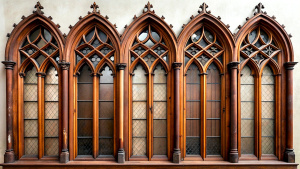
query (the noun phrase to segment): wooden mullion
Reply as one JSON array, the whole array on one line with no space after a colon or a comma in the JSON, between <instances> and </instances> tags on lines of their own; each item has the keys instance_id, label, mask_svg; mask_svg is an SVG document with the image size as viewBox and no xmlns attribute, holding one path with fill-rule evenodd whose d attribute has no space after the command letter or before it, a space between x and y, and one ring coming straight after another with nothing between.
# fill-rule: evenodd
<instances>
[{"instance_id":1,"label":"wooden mullion","mask_svg":"<svg viewBox=\"0 0 300 169\"><path fill-rule=\"evenodd\" d=\"M258 151L257 156L259 160L261 160L262 152L262 132L262 128L261 123L262 125L261 104L262 106L261 101L261 75L259 75L256 80L255 90L256 89L257 89L256 94L257 94L255 98L256 102L255 100L256 105L257 103L256 108L257 108L255 112L257 112L257 129L256 128L257 133L256 135L258 139L257 148Z\"/></svg>"},{"instance_id":2,"label":"wooden mullion","mask_svg":"<svg viewBox=\"0 0 300 169\"><path fill-rule=\"evenodd\" d=\"M71 122L70 125L70 129L73 130L74 136L74 140L73 138L74 142L73 146L74 152L72 157L74 158L70 158L70 160L75 159L77 157L78 151L78 132L77 127L78 119L77 121L78 115L77 101L78 99L78 92L77 94L78 89L77 80L78 82L78 77L77 75L74 79L74 92L73 90L74 96L74 107L72 108L74 111L74 116L73 121L74 125L72 126ZM72 154L72 150L70 150L71 155Z\"/></svg>"},{"instance_id":3,"label":"wooden mullion","mask_svg":"<svg viewBox=\"0 0 300 169\"><path fill-rule=\"evenodd\" d=\"M201 141L200 139L201 145L201 155L204 160L206 157L206 82L207 78L206 74L201 74L200 78L201 82L202 85L200 86L201 94L201 106L200 110L201 120Z\"/></svg>"},{"instance_id":4,"label":"wooden mullion","mask_svg":"<svg viewBox=\"0 0 300 169\"><path fill-rule=\"evenodd\" d=\"M280 103L281 93L280 91L281 87L281 76L275 76L275 110L275 144L275 154L278 158L279 160L283 160L280 155L281 153L281 146L280 148L281 142L281 131L280 133L281 125L281 114L280 116L281 108L281 101Z\"/></svg>"},{"instance_id":5,"label":"wooden mullion","mask_svg":"<svg viewBox=\"0 0 300 169\"><path fill-rule=\"evenodd\" d=\"M183 150L182 154L182 158L186 158L186 128L187 130L186 123L187 125L186 120L186 97L187 99L186 92L187 94L186 89L186 75L184 75L183 78L183 97L184 95L183 100L184 101L183 105L184 109L183 107L183 120L182 118L183 124L183 136L182 140L183 140L182 146ZM200 154L201 152L201 144L200 146ZM181 70L184 71L184 68ZM200 141L201 143L201 140Z\"/></svg>"},{"instance_id":6,"label":"wooden mullion","mask_svg":"<svg viewBox=\"0 0 300 169\"><path fill-rule=\"evenodd\" d=\"M18 82L19 86L19 90L20 89L18 94L20 99L18 99L18 103L20 106L18 110L19 117L18 120L19 124L18 126L19 138L20 142L18 144L19 151L18 158L20 159L25 153L25 148L24 131L24 92L24 77L20 77Z\"/></svg>"},{"instance_id":7,"label":"wooden mullion","mask_svg":"<svg viewBox=\"0 0 300 169\"><path fill-rule=\"evenodd\" d=\"M153 109L152 105L153 99L153 94L152 89L153 85L151 75L149 72L147 79L147 99L148 97L147 102L147 152L148 160L151 161L152 154L153 140L152 136L153 132L153 125L152 127L153 119L152 120Z\"/></svg>"},{"instance_id":8,"label":"wooden mullion","mask_svg":"<svg viewBox=\"0 0 300 169\"><path fill-rule=\"evenodd\" d=\"M38 94L38 158L40 159L43 157L44 153L44 76L40 74L39 73L37 78L38 80L38 90L37 88Z\"/></svg>"},{"instance_id":9,"label":"wooden mullion","mask_svg":"<svg viewBox=\"0 0 300 169\"><path fill-rule=\"evenodd\" d=\"M149 160L150 162L153 156L154 156L153 152L155 151L153 150L154 144L154 118L153 120L154 114L153 102L154 94L154 75L155 74L151 73L151 77L149 74L149 81L150 83L149 82L150 91L149 89L150 94L149 92L149 97L148 97L150 101L150 103L149 104L151 109L149 109L149 118L150 126L152 127L149 127L150 131L149 132L150 136L149 137L150 142L149 147L150 147L149 150L150 150L149 155Z\"/></svg>"},{"instance_id":10,"label":"wooden mullion","mask_svg":"<svg viewBox=\"0 0 300 169\"><path fill-rule=\"evenodd\" d=\"M99 153L99 147L98 145L99 141L99 112L99 79L95 74L93 77L93 155L94 159L96 159Z\"/></svg>"}]
</instances>

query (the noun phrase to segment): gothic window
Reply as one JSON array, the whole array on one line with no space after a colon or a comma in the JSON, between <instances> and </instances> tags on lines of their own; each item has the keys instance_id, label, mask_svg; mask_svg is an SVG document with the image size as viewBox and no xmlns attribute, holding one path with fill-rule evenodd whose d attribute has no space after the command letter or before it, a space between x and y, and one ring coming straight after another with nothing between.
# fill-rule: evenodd
<instances>
[{"instance_id":1,"label":"gothic window","mask_svg":"<svg viewBox=\"0 0 300 169\"><path fill-rule=\"evenodd\" d=\"M115 50L108 35L104 31L97 27L94 27L84 34L78 44L77 48L75 49L76 57L75 61L77 65L75 68L75 72L77 71L77 116L77 157L89 157L93 158L114 157L114 142L115 124L114 119L115 115L114 104L114 66L114 54Z\"/></svg>"},{"instance_id":2,"label":"gothic window","mask_svg":"<svg viewBox=\"0 0 300 169\"><path fill-rule=\"evenodd\" d=\"M131 69L133 69L131 79L132 85L131 90L132 100L131 125L132 123L131 148L131 157L154 158L160 156L167 157L168 153L168 117L168 102L167 98L168 92L167 84L168 80L168 76L169 54L168 47L164 41L164 36L156 29L152 26L149 25L140 30L130 51L131 55Z\"/></svg>"},{"instance_id":3,"label":"gothic window","mask_svg":"<svg viewBox=\"0 0 300 169\"><path fill-rule=\"evenodd\" d=\"M205 154L204 158L214 155L221 156L221 123L222 120L221 115L221 99L221 85L222 87L220 68L222 68L224 50L219 40L220 40L216 33L206 26L202 26L190 36L185 47L185 72L186 70L185 79L185 95L186 97L185 102L186 106L185 117L185 128L186 132L185 139L185 149L186 157L195 156L202 156Z\"/></svg>"},{"instance_id":4,"label":"gothic window","mask_svg":"<svg viewBox=\"0 0 300 169\"><path fill-rule=\"evenodd\" d=\"M23 97L24 105L19 109L23 111L24 127L24 157L57 157L59 156L59 99L59 92L58 79L59 75L57 71L59 55L58 45L55 38L52 33L42 26L38 26L27 35L20 49L20 77L23 77L23 89L24 93Z\"/></svg>"}]
</instances>

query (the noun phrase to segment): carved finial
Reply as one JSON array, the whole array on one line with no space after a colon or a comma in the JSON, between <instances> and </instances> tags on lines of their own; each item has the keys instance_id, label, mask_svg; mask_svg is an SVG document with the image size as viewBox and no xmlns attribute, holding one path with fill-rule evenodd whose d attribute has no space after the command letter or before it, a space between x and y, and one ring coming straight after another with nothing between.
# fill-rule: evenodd
<instances>
[{"instance_id":1,"label":"carved finial","mask_svg":"<svg viewBox=\"0 0 300 169\"><path fill-rule=\"evenodd\" d=\"M256 8L254 9L257 9L257 12L254 13L254 15L261 13L263 13L262 9L264 9L264 5L261 3L260 3L254 7Z\"/></svg>"},{"instance_id":2,"label":"carved finial","mask_svg":"<svg viewBox=\"0 0 300 169\"><path fill-rule=\"evenodd\" d=\"M183 24L182 28L184 28L186 25L187 24Z\"/></svg>"},{"instance_id":3,"label":"carved finial","mask_svg":"<svg viewBox=\"0 0 300 169\"><path fill-rule=\"evenodd\" d=\"M162 15L161 19L165 19L166 18Z\"/></svg>"},{"instance_id":4,"label":"carved finial","mask_svg":"<svg viewBox=\"0 0 300 169\"><path fill-rule=\"evenodd\" d=\"M126 29L127 28L127 24L123 27Z\"/></svg>"},{"instance_id":5,"label":"carved finial","mask_svg":"<svg viewBox=\"0 0 300 169\"><path fill-rule=\"evenodd\" d=\"M247 17L246 20L247 21L251 18Z\"/></svg>"},{"instance_id":6,"label":"carved finial","mask_svg":"<svg viewBox=\"0 0 300 169\"><path fill-rule=\"evenodd\" d=\"M282 24L281 26L284 28L285 28L285 25Z\"/></svg>"},{"instance_id":7,"label":"carved finial","mask_svg":"<svg viewBox=\"0 0 300 169\"><path fill-rule=\"evenodd\" d=\"M5 36L10 37L10 33L6 33L8 34Z\"/></svg>"},{"instance_id":8,"label":"carved finial","mask_svg":"<svg viewBox=\"0 0 300 169\"><path fill-rule=\"evenodd\" d=\"M221 17L219 16L218 15L217 19L221 20Z\"/></svg>"},{"instance_id":9,"label":"carved finial","mask_svg":"<svg viewBox=\"0 0 300 169\"><path fill-rule=\"evenodd\" d=\"M137 18L135 14L133 18L135 20Z\"/></svg>"},{"instance_id":10,"label":"carved finial","mask_svg":"<svg viewBox=\"0 0 300 169\"><path fill-rule=\"evenodd\" d=\"M24 15L20 18L22 19L25 19L26 17Z\"/></svg>"},{"instance_id":11,"label":"carved finial","mask_svg":"<svg viewBox=\"0 0 300 169\"><path fill-rule=\"evenodd\" d=\"M105 18L108 19L110 18L106 15Z\"/></svg>"},{"instance_id":12,"label":"carved finial","mask_svg":"<svg viewBox=\"0 0 300 169\"><path fill-rule=\"evenodd\" d=\"M73 26L71 25L70 24L69 29L72 29Z\"/></svg>"},{"instance_id":13,"label":"carved finial","mask_svg":"<svg viewBox=\"0 0 300 169\"><path fill-rule=\"evenodd\" d=\"M292 38L292 35L291 34L287 35L291 38Z\"/></svg>"},{"instance_id":14,"label":"carved finial","mask_svg":"<svg viewBox=\"0 0 300 169\"><path fill-rule=\"evenodd\" d=\"M273 14L272 19L274 19L275 21L276 18Z\"/></svg>"},{"instance_id":15,"label":"carved finial","mask_svg":"<svg viewBox=\"0 0 300 169\"><path fill-rule=\"evenodd\" d=\"M149 0L148 2L145 6L143 12L143 13L148 12L153 12L154 14L154 11L151 11L151 8L153 8L153 6L154 5L150 4Z\"/></svg>"},{"instance_id":16,"label":"carved finial","mask_svg":"<svg viewBox=\"0 0 300 169\"><path fill-rule=\"evenodd\" d=\"M56 28L60 28L60 25L59 24L55 25L58 27Z\"/></svg>"},{"instance_id":17,"label":"carved finial","mask_svg":"<svg viewBox=\"0 0 300 169\"><path fill-rule=\"evenodd\" d=\"M98 9L99 7L95 2L89 7L93 9L93 11L91 12L95 13L99 13L100 15L100 10L97 11L97 7Z\"/></svg>"},{"instance_id":18,"label":"carved finial","mask_svg":"<svg viewBox=\"0 0 300 169\"><path fill-rule=\"evenodd\" d=\"M228 24L225 26L228 28L230 28L230 25Z\"/></svg>"},{"instance_id":19,"label":"carved finial","mask_svg":"<svg viewBox=\"0 0 300 169\"><path fill-rule=\"evenodd\" d=\"M262 13L267 14L266 10L265 12Z\"/></svg>"},{"instance_id":20,"label":"carved finial","mask_svg":"<svg viewBox=\"0 0 300 169\"><path fill-rule=\"evenodd\" d=\"M192 20L194 17L194 15L191 15L190 19Z\"/></svg>"},{"instance_id":21,"label":"carved finial","mask_svg":"<svg viewBox=\"0 0 300 169\"><path fill-rule=\"evenodd\" d=\"M65 38L68 36L64 33L63 36Z\"/></svg>"},{"instance_id":22,"label":"carved finial","mask_svg":"<svg viewBox=\"0 0 300 169\"><path fill-rule=\"evenodd\" d=\"M117 25L115 24L114 23L114 27L117 28Z\"/></svg>"},{"instance_id":23,"label":"carved finial","mask_svg":"<svg viewBox=\"0 0 300 169\"><path fill-rule=\"evenodd\" d=\"M89 12L88 10L88 14L91 14L90 10Z\"/></svg>"},{"instance_id":24,"label":"carved finial","mask_svg":"<svg viewBox=\"0 0 300 169\"><path fill-rule=\"evenodd\" d=\"M53 19L51 16L47 17L51 20Z\"/></svg>"},{"instance_id":25,"label":"carved finial","mask_svg":"<svg viewBox=\"0 0 300 169\"><path fill-rule=\"evenodd\" d=\"M241 29L243 27L240 25L239 24L238 29Z\"/></svg>"},{"instance_id":26,"label":"carved finial","mask_svg":"<svg viewBox=\"0 0 300 169\"><path fill-rule=\"evenodd\" d=\"M82 16L80 16L79 19L80 21L82 18Z\"/></svg>"},{"instance_id":27,"label":"carved finial","mask_svg":"<svg viewBox=\"0 0 300 169\"><path fill-rule=\"evenodd\" d=\"M199 8L201 8L201 12L204 13L210 13L210 11L207 11L207 9L209 6L205 3L202 4L202 6L201 4Z\"/></svg>"},{"instance_id":28,"label":"carved finial","mask_svg":"<svg viewBox=\"0 0 300 169\"><path fill-rule=\"evenodd\" d=\"M40 14L44 14L45 13L40 10L45 8L42 6L41 5L39 1L38 1L36 5L35 4L36 12Z\"/></svg>"},{"instance_id":29,"label":"carved finial","mask_svg":"<svg viewBox=\"0 0 300 169\"><path fill-rule=\"evenodd\" d=\"M173 25L171 24L170 23L170 27L173 28Z\"/></svg>"},{"instance_id":30,"label":"carved finial","mask_svg":"<svg viewBox=\"0 0 300 169\"><path fill-rule=\"evenodd\" d=\"M18 25L15 23L14 22L13 27L16 27Z\"/></svg>"}]
</instances>

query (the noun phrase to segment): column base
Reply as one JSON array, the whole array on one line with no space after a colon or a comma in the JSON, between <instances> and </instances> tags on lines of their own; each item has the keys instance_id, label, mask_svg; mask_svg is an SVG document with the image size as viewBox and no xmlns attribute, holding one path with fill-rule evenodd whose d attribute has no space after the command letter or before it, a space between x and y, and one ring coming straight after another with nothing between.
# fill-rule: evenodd
<instances>
[{"instance_id":1,"label":"column base","mask_svg":"<svg viewBox=\"0 0 300 169\"><path fill-rule=\"evenodd\" d=\"M294 149L286 149L286 150L284 154L284 161L290 163L295 163L295 154L293 150Z\"/></svg>"},{"instance_id":2,"label":"column base","mask_svg":"<svg viewBox=\"0 0 300 169\"><path fill-rule=\"evenodd\" d=\"M238 163L239 159L239 157L238 152L230 152L229 161L232 163Z\"/></svg>"},{"instance_id":3,"label":"column base","mask_svg":"<svg viewBox=\"0 0 300 169\"><path fill-rule=\"evenodd\" d=\"M4 163L11 163L15 162L15 156L14 151L6 151L4 155Z\"/></svg>"},{"instance_id":4,"label":"column base","mask_svg":"<svg viewBox=\"0 0 300 169\"><path fill-rule=\"evenodd\" d=\"M173 157L173 163L180 163L181 159L181 154L180 150L178 151L179 150L175 151L174 150Z\"/></svg>"},{"instance_id":5,"label":"column base","mask_svg":"<svg viewBox=\"0 0 300 169\"><path fill-rule=\"evenodd\" d=\"M125 151L123 149L119 149L121 150L118 150L118 163L125 163Z\"/></svg>"},{"instance_id":6,"label":"column base","mask_svg":"<svg viewBox=\"0 0 300 169\"><path fill-rule=\"evenodd\" d=\"M60 155L60 163L68 163L69 161L69 153L67 150L66 152L62 152Z\"/></svg>"}]
</instances>

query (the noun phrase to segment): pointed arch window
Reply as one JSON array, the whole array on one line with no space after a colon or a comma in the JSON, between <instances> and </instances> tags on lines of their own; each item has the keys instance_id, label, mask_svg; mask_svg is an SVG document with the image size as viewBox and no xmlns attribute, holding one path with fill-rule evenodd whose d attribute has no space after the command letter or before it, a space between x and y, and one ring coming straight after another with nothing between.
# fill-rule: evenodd
<instances>
[{"instance_id":1,"label":"pointed arch window","mask_svg":"<svg viewBox=\"0 0 300 169\"><path fill-rule=\"evenodd\" d=\"M222 157L221 148L223 144L221 138L221 127L223 118L221 113L223 101L222 96L223 96L221 88L223 84L222 82L223 62L224 49L217 34L210 28L202 24L189 38L184 48L185 52L184 64L185 66L185 122L185 137L184 141L185 147L185 156L186 158L198 156L204 158L212 156L217 156Z\"/></svg>"},{"instance_id":2,"label":"pointed arch window","mask_svg":"<svg viewBox=\"0 0 300 169\"><path fill-rule=\"evenodd\" d=\"M144 158L149 160L157 158L168 158L169 144L168 129L168 125L170 122L168 118L169 106L168 96L170 91L167 86L170 77L168 76L169 68L169 55L168 46L165 42L165 37L158 29L151 25L147 25L139 31L130 50L131 58L131 89L131 136L130 140L131 143L130 158Z\"/></svg>"},{"instance_id":3,"label":"pointed arch window","mask_svg":"<svg viewBox=\"0 0 300 169\"><path fill-rule=\"evenodd\" d=\"M114 64L115 59L114 54L115 50L110 38L103 30L97 27L93 27L84 34L78 44L77 48L75 49L76 57L75 61L76 63L75 71L77 75L76 92L77 97L76 98L77 103L76 114L77 121L76 124L77 127L76 132L77 137L76 150L77 157L98 158L114 158L116 149L115 142L116 127L115 118L115 111L114 107L115 101L114 93L115 83L114 73L115 69Z\"/></svg>"},{"instance_id":4,"label":"pointed arch window","mask_svg":"<svg viewBox=\"0 0 300 169\"><path fill-rule=\"evenodd\" d=\"M276 139L279 135L276 123L276 115L279 113L278 108L280 101L275 95L280 93L275 88L276 83L279 79L279 77L275 75L281 71L280 66L282 63L280 49L276 44L275 36L263 26L259 25L252 29L245 37L240 47L240 61L242 70L240 76L240 99L241 103L240 110L241 132L239 133L241 145L240 146L240 151L242 156L252 156L262 160L265 157L270 157L277 158L278 154L278 150L276 150Z\"/></svg>"},{"instance_id":5,"label":"pointed arch window","mask_svg":"<svg viewBox=\"0 0 300 169\"><path fill-rule=\"evenodd\" d=\"M59 157L59 119L60 115L59 108L59 84L58 63L60 54L58 45L56 39L51 32L42 26L37 26L26 36L20 49L20 58L18 63L20 66L19 72L22 82L20 95L23 95L23 100L24 104L20 106L20 117L22 117L24 126L23 131L19 132L24 136L20 138L20 147L24 147L23 151L19 154L25 158L30 157L40 158L45 157Z\"/></svg>"}]
</instances>

